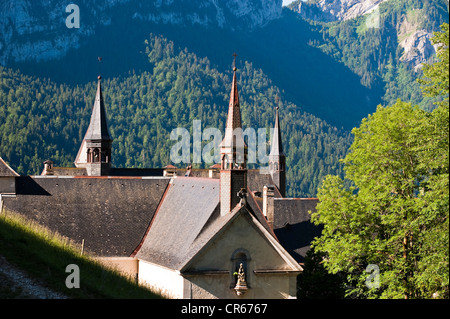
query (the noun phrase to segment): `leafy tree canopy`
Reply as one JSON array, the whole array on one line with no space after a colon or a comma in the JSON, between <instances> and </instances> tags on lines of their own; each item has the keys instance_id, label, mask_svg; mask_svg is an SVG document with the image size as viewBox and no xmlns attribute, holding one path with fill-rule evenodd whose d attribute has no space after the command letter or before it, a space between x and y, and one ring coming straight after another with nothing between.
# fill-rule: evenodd
<instances>
[{"instance_id":1,"label":"leafy tree canopy","mask_svg":"<svg viewBox=\"0 0 450 319\"><path fill-rule=\"evenodd\" d=\"M388 107L379 107L375 113L364 119L358 128L353 129L354 141L344 161L345 181L337 176L327 176L318 192L320 202L311 220L324 226L322 237L313 240L314 251L325 254L324 265L330 273L345 273L347 277L347 295L356 298L448 298L449 276L449 190L448 87L448 25L443 24L442 31L434 39L440 43L440 61L426 68L426 84L425 93L443 100L433 112L427 112L400 100ZM375 265L379 271L379 286L367 281L370 277L366 270L367 265ZM447 58L445 66L445 53Z\"/></svg>"}]
</instances>

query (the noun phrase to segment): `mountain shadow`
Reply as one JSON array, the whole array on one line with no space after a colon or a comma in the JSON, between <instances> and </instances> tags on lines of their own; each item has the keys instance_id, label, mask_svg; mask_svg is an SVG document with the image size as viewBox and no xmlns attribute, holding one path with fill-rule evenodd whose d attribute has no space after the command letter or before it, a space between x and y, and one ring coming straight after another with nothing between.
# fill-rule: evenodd
<instances>
[{"instance_id":1,"label":"mountain shadow","mask_svg":"<svg viewBox=\"0 0 450 319\"><path fill-rule=\"evenodd\" d=\"M63 57L57 60L17 63L11 66L26 74L49 78L53 81L76 85L93 81L100 72L105 79L128 74L132 70L136 72L153 69L145 53L145 41L150 33L159 34L172 41L179 47L186 48L200 56L205 56L220 70L230 70L234 52L238 53L238 64L248 60L257 68L261 68L282 91L285 99L292 101L306 112L316 116L339 128L350 129L359 124L362 118L375 111L384 91L380 88L369 89L360 83L360 78L345 66L308 44L322 35L295 13L285 8L282 17L272 21L263 27L252 31L233 31L213 26L158 24L146 21L133 19L124 11L127 7L122 7L114 13L108 26L98 25L93 36L83 39L79 49L72 49ZM98 57L102 57L102 63L98 62Z\"/></svg>"}]
</instances>

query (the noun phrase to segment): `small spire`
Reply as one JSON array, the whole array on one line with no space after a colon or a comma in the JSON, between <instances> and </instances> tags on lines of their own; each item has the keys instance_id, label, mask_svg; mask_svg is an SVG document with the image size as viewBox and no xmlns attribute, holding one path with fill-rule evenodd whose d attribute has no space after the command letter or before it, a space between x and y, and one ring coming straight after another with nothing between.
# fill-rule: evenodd
<instances>
[{"instance_id":1,"label":"small spire","mask_svg":"<svg viewBox=\"0 0 450 319\"><path fill-rule=\"evenodd\" d=\"M284 155L282 143L280 127L279 122L279 98L277 94L276 99L276 105L275 109L276 111L276 115L273 134L272 141L271 149L269 155L274 156Z\"/></svg>"},{"instance_id":2,"label":"small spire","mask_svg":"<svg viewBox=\"0 0 450 319\"><path fill-rule=\"evenodd\" d=\"M103 98L102 94L101 81L102 76L98 75L98 83L96 95L91 117L90 123L85 139L92 140L112 140L108 129L106 112Z\"/></svg>"},{"instance_id":3,"label":"small spire","mask_svg":"<svg viewBox=\"0 0 450 319\"><path fill-rule=\"evenodd\" d=\"M106 111L102 94L101 82L101 78L100 74L97 78L98 79L97 90L94 103L92 110L90 121L89 125L78 152L77 156L75 160L75 165L78 167L85 167L88 160L86 155L87 149L87 143L90 141L112 142L112 139L108 128Z\"/></svg>"}]
</instances>

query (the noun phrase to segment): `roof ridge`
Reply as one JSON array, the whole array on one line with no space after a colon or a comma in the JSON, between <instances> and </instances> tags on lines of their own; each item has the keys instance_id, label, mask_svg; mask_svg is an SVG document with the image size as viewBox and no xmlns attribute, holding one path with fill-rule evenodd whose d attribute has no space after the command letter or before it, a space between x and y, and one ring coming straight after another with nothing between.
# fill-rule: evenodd
<instances>
[{"instance_id":1,"label":"roof ridge","mask_svg":"<svg viewBox=\"0 0 450 319\"><path fill-rule=\"evenodd\" d=\"M13 169L0 157L0 167L0 169L2 165L5 168L2 172L1 168L0 171L0 176L21 176ZM3 172L4 172L4 174L2 173Z\"/></svg>"},{"instance_id":2,"label":"roof ridge","mask_svg":"<svg viewBox=\"0 0 450 319\"><path fill-rule=\"evenodd\" d=\"M144 243L152 225L156 217L169 190L171 186L171 185L170 181L167 185L165 190L159 202L152 219L151 220L146 230L146 231L137 247L136 247L130 255L130 257L135 257L141 248Z\"/></svg>"}]
</instances>

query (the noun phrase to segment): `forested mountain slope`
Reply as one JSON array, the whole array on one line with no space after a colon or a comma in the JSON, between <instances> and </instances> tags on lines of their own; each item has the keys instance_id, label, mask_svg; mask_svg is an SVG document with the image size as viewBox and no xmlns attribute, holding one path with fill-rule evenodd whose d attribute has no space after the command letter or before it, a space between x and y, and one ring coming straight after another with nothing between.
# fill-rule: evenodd
<instances>
[{"instance_id":1,"label":"forested mountain slope","mask_svg":"<svg viewBox=\"0 0 450 319\"><path fill-rule=\"evenodd\" d=\"M433 36L433 32L438 31L441 24L449 21L448 0L412 0L358 1L354 0L326 1L311 0L304 2L297 0L288 7L316 27L316 31L322 34L321 38L312 42L313 46L319 48L328 55L345 64L359 76L363 85L374 90L383 92L382 102L385 106L394 103L397 98L419 104L423 109L430 110L433 104L431 100L423 97L419 85L416 81L422 74L421 68L424 63L432 63L435 58L435 49L430 40ZM345 8L354 13L349 16L345 16ZM359 8L362 12L357 13Z\"/></svg>"},{"instance_id":2,"label":"forested mountain slope","mask_svg":"<svg viewBox=\"0 0 450 319\"><path fill-rule=\"evenodd\" d=\"M169 152L174 142L168 138L172 129L182 127L192 130L192 120L202 120L202 128L216 127L223 131L231 77L232 53L236 52L244 126L256 129L273 127L276 95L280 98L282 128L287 158L288 196L314 196L324 174L341 174L339 159L344 157L351 142L350 130L357 125L381 103L386 105L398 98L418 104L424 109L432 110L432 100L422 97L417 79L422 72L410 58L417 44L406 47L407 40L425 30L427 36L418 37L424 44L443 21L448 21L448 8L443 0L395 0L379 1L379 28L367 24L368 14L340 21L324 22L311 19L281 5L281 1L255 0L236 1L182 0L161 0L143 3L135 0L80 1L81 25L79 29L66 28L66 2L57 0L46 1L10 0L2 2L0 18L0 74L0 155L22 174L40 174L43 160L52 159L59 166L72 165L88 123L96 89L95 80L100 73L113 137L113 164L117 167L161 167L170 163ZM432 53L422 57L426 60L435 58ZM366 1L349 0L340 2L362 3Z\"/></svg>"},{"instance_id":3,"label":"forested mountain slope","mask_svg":"<svg viewBox=\"0 0 450 319\"><path fill-rule=\"evenodd\" d=\"M66 13L61 1L50 1L60 9L50 11L49 16L39 15L49 4L42 2L21 1L11 2L16 11L4 19L11 21L3 24L4 38L0 39L3 65L40 78L49 78L58 83L85 85L100 73L106 78L125 76L130 70L149 72L144 42L150 33L161 35L201 57L207 57L213 67L222 72L229 71L233 52L238 54L238 60L251 62L255 67L262 70L284 94L288 99L307 112L313 114L335 126L350 129L359 123L361 118L374 111L384 95L381 89L364 87L360 82L360 77L342 63L311 44L322 38L321 33L289 9L281 7L281 1L254 0L221 2L204 0L187 1L183 0L147 2L143 3L135 0L123 0L119 1L105 0L99 3L83 2L79 4L80 16L80 28L66 28L65 23ZM100 70L97 61L99 56L104 58ZM34 22L43 26L38 29Z\"/></svg>"},{"instance_id":4,"label":"forested mountain slope","mask_svg":"<svg viewBox=\"0 0 450 319\"><path fill-rule=\"evenodd\" d=\"M127 76L104 79L102 85L113 143L112 162L117 167L161 167L170 163L170 148L176 143L169 138L172 130L180 126L192 131L192 120L202 120L202 128L215 127L223 131L231 82L231 70L223 73L212 67L208 58L201 58L185 49L180 49L172 42L153 34L147 41L146 53L150 70L140 73L130 72ZM57 84L51 81L23 75L10 69L2 68L0 81L0 132L2 157L8 160L12 167L22 174L38 174L42 169L44 159L51 159L59 166L73 166L73 162L88 124L96 88L95 82L82 85ZM341 169L338 160L344 156L350 143L349 134L330 125L316 117L303 111L290 101L280 98L280 114L287 159L288 195L293 196L312 196L324 175L331 173L340 173ZM240 62L238 68L243 127L270 129L274 124L274 110L276 98L280 91L261 70L256 68L250 62Z\"/></svg>"}]
</instances>

